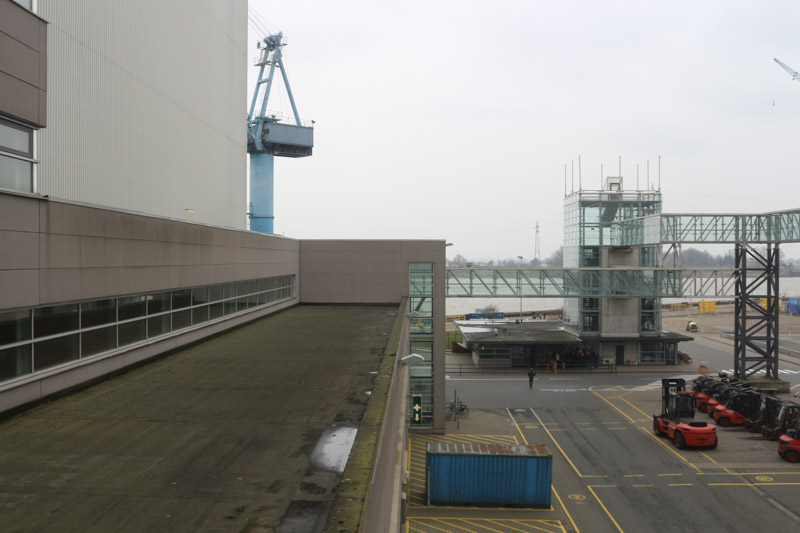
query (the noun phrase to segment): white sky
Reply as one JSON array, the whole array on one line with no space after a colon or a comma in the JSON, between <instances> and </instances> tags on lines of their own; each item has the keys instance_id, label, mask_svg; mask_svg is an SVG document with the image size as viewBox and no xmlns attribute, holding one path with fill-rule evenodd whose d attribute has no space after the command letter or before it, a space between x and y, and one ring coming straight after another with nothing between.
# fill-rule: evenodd
<instances>
[{"instance_id":1,"label":"white sky","mask_svg":"<svg viewBox=\"0 0 800 533\"><path fill-rule=\"evenodd\" d=\"M617 175L619 155L626 188L634 189L639 164L639 187L646 188L646 166L649 159L651 182L658 186L657 160L660 154L664 212L757 213L800 207L800 171L797 164L800 85L772 61L773 56L800 71L800 1L505 1L441 0L386 2L371 0L249 0L270 31L283 31L288 42L283 58L301 118L316 120L314 156L301 159L275 158L275 232L294 238L447 239L449 258L459 253L472 260L533 256L536 222L540 224L540 247L543 260L561 245L565 166L574 161L576 190L580 154L583 189L599 189L602 163L605 175ZM288 99L272 95L270 108L290 113ZM263 37L250 26L248 58L256 57L255 42ZM251 65L248 102L258 70ZM786 246L789 257L800 255Z\"/></svg>"}]
</instances>

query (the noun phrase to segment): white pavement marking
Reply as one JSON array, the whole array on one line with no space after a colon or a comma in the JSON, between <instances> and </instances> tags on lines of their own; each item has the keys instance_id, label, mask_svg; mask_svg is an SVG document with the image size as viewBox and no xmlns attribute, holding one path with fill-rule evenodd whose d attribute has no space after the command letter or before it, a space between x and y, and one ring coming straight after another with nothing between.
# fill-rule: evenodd
<instances>
[{"instance_id":1,"label":"white pavement marking","mask_svg":"<svg viewBox=\"0 0 800 533\"><path fill-rule=\"evenodd\" d=\"M780 374L788 374L795 375L800 374L800 371L784 369L779 369L778 372ZM765 375L767 370L762 369L754 373L754 375ZM722 371L727 372L734 374L734 369L728 369Z\"/></svg>"}]
</instances>

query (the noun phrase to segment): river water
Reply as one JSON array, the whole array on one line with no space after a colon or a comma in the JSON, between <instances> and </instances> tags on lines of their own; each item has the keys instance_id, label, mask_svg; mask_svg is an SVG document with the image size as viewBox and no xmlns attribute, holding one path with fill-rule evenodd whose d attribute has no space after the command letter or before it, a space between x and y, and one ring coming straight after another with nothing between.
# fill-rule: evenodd
<instances>
[{"instance_id":1,"label":"river water","mask_svg":"<svg viewBox=\"0 0 800 533\"><path fill-rule=\"evenodd\" d=\"M523 298L520 303L520 298L446 298L446 315L458 315L476 312L476 310L491 305L495 306L499 312L519 312L521 303L523 312L552 310L559 309L563 306L563 298ZM779 279L779 291L782 297L800 297L800 277L787 277ZM692 301L696 302L701 300L696 298L664 298L661 302L666 304Z\"/></svg>"}]
</instances>

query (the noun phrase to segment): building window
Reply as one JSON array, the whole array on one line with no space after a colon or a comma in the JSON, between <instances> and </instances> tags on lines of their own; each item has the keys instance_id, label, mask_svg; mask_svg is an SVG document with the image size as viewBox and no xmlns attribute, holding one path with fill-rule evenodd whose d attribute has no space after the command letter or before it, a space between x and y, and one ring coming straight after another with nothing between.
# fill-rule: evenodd
<instances>
[{"instance_id":1,"label":"building window","mask_svg":"<svg viewBox=\"0 0 800 533\"><path fill-rule=\"evenodd\" d=\"M29 309L0 312L0 382L9 380L122 348L241 311L268 305L295 297L295 274L219 285L204 286L113 298L108 298ZM238 296L235 289L242 289Z\"/></svg>"},{"instance_id":2,"label":"building window","mask_svg":"<svg viewBox=\"0 0 800 533\"><path fill-rule=\"evenodd\" d=\"M16 3L21 6L30 11L33 11L33 0L12 0Z\"/></svg>"},{"instance_id":3,"label":"building window","mask_svg":"<svg viewBox=\"0 0 800 533\"><path fill-rule=\"evenodd\" d=\"M33 129L24 126L0 119L0 188L26 192L33 192L33 168L34 162L33 155Z\"/></svg>"}]
</instances>

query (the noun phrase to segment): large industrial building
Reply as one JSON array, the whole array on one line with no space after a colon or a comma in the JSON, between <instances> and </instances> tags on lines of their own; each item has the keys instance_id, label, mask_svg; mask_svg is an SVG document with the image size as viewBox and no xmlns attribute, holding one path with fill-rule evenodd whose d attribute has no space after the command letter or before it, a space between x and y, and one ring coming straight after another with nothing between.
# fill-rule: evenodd
<instances>
[{"instance_id":1,"label":"large industrial building","mask_svg":"<svg viewBox=\"0 0 800 533\"><path fill-rule=\"evenodd\" d=\"M406 295L417 313L410 328L414 349L427 360L413 372L414 390L424 396L424 427L437 432L444 429L443 409L434 409L434 402L444 402L444 300L445 241L298 240L246 230L247 196L247 0L208 3L201 0L97 2L86 0L0 0L0 199L0 301L0 412L22 406L235 326L301 303L400 303Z\"/></svg>"}]
</instances>

